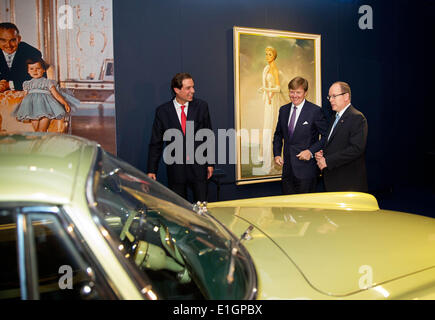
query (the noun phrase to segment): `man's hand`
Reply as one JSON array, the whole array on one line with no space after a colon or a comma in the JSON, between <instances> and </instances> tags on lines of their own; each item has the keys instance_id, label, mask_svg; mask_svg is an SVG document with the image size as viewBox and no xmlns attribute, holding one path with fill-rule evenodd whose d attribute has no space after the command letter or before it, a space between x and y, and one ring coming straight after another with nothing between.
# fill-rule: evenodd
<instances>
[{"instance_id":1,"label":"man's hand","mask_svg":"<svg viewBox=\"0 0 435 320\"><path fill-rule=\"evenodd\" d=\"M283 161L281 157L282 156L276 156L274 159L275 163L280 166L281 166L283 165Z\"/></svg>"},{"instance_id":2,"label":"man's hand","mask_svg":"<svg viewBox=\"0 0 435 320\"><path fill-rule=\"evenodd\" d=\"M296 156L299 160L304 161L309 161L311 159L312 155L312 154L308 149L303 151L302 151L298 154Z\"/></svg>"},{"instance_id":3,"label":"man's hand","mask_svg":"<svg viewBox=\"0 0 435 320\"><path fill-rule=\"evenodd\" d=\"M324 157L322 157L317 160L317 164L320 170L322 170L327 167L326 160Z\"/></svg>"},{"instance_id":4,"label":"man's hand","mask_svg":"<svg viewBox=\"0 0 435 320\"><path fill-rule=\"evenodd\" d=\"M147 173L148 177L154 180L156 180L156 174L154 173L148 173L148 175Z\"/></svg>"},{"instance_id":5,"label":"man's hand","mask_svg":"<svg viewBox=\"0 0 435 320\"><path fill-rule=\"evenodd\" d=\"M207 168L207 179L210 179L212 177L214 169L214 167L210 166L208 167Z\"/></svg>"},{"instance_id":6,"label":"man's hand","mask_svg":"<svg viewBox=\"0 0 435 320\"><path fill-rule=\"evenodd\" d=\"M0 92L3 92L9 89L9 82L5 80L1 80L0 83Z\"/></svg>"},{"instance_id":7,"label":"man's hand","mask_svg":"<svg viewBox=\"0 0 435 320\"><path fill-rule=\"evenodd\" d=\"M321 158L323 157L323 150L321 150L315 153L315 158L317 161Z\"/></svg>"}]
</instances>

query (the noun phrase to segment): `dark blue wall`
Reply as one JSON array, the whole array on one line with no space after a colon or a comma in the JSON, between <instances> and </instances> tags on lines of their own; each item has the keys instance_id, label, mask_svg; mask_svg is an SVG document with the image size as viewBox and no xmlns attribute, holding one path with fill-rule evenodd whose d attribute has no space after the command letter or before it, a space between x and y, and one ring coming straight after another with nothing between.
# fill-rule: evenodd
<instances>
[{"instance_id":1,"label":"dark blue wall","mask_svg":"<svg viewBox=\"0 0 435 320\"><path fill-rule=\"evenodd\" d=\"M434 140L435 132L431 123L432 109L433 41L434 1L392 1L312 0L297 1L289 0L177 0L148 1L134 0L125 1L114 0L114 45L116 81L117 152L119 157L142 169L146 169L147 150L155 107L171 98L169 83L175 73L184 71L192 74L195 80L196 96L208 100L214 129L234 128L233 26L262 28L321 34L322 104L328 114L331 108L325 97L332 82L340 80L350 83L352 90L352 103L367 116L369 127L367 158L369 187L372 192L388 189L395 185L421 184L427 182L428 170L432 165L425 153L435 149ZM280 194L280 183L267 183L239 186L230 183L222 187L222 199ZM372 6L374 17L374 30L360 30L358 26L358 8L365 3ZM235 167L218 165L228 174L225 181L232 182L235 176ZM162 164L159 170L159 180L166 182L166 173ZM212 185L210 201L216 198Z\"/></svg>"}]
</instances>

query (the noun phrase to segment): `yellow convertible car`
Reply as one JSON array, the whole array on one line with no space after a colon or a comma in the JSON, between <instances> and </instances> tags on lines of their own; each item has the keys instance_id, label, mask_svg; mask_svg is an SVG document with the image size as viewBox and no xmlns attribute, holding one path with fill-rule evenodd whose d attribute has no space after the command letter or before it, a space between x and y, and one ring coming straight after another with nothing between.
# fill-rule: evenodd
<instances>
[{"instance_id":1,"label":"yellow convertible car","mask_svg":"<svg viewBox=\"0 0 435 320\"><path fill-rule=\"evenodd\" d=\"M326 193L258 198L192 205L143 173L106 152L96 143L77 137L65 135L30 133L26 135L0 135L0 299L303 299L435 299L435 220L427 217L379 209L376 199L367 193Z\"/></svg>"}]
</instances>

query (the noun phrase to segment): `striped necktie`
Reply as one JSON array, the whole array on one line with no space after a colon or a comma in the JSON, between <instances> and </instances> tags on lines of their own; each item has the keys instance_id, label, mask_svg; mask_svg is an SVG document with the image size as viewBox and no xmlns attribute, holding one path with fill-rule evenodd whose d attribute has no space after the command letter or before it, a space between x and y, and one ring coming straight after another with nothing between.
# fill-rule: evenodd
<instances>
[{"instance_id":1,"label":"striped necktie","mask_svg":"<svg viewBox=\"0 0 435 320\"><path fill-rule=\"evenodd\" d=\"M293 134L294 130L296 116L297 108L298 107L294 106L294 109L292 114L291 115L290 120L288 125L288 129L289 137L291 138Z\"/></svg>"}]
</instances>

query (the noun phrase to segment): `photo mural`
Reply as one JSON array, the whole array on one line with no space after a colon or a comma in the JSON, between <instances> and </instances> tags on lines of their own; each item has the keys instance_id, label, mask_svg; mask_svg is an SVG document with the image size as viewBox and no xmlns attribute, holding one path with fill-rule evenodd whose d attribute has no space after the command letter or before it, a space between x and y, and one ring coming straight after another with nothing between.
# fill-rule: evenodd
<instances>
[{"instance_id":1,"label":"photo mural","mask_svg":"<svg viewBox=\"0 0 435 320\"><path fill-rule=\"evenodd\" d=\"M0 134L7 134L25 132L45 131L78 135L98 142L109 152L116 154L114 78L112 0L97 0L93 1L79 0L40 0L36 1L18 0L0 2L0 5L0 46L4 54L0 56L0 122ZM12 62L8 65L8 50L12 56Z\"/></svg>"}]
</instances>

